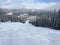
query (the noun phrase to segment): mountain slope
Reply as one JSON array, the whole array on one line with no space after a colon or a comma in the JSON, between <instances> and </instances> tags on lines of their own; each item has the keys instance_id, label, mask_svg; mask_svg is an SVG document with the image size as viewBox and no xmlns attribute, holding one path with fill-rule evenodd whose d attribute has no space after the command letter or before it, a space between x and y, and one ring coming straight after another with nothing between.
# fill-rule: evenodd
<instances>
[{"instance_id":1,"label":"mountain slope","mask_svg":"<svg viewBox=\"0 0 60 45\"><path fill-rule=\"evenodd\" d=\"M0 45L60 45L60 31L47 28L40 27L36 27L31 24L28 23L28 20L25 24L17 22L12 22L14 23L8 22L4 23L0 23Z\"/></svg>"}]
</instances>

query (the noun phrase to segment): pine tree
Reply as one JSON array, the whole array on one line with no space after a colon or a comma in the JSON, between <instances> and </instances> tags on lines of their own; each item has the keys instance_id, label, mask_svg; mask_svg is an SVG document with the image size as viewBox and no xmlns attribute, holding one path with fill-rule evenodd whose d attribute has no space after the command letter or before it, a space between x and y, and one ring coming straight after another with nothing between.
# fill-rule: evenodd
<instances>
[{"instance_id":1,"label":"pine tree","mask_svg":"<svg viewBox=\"0 0 60 45\"><path fill-rule=\"evenodd\" d=\"M56 29L59 29L60 31L60 9L59 9L56 22Z\"/></svg>"}]
</instances>

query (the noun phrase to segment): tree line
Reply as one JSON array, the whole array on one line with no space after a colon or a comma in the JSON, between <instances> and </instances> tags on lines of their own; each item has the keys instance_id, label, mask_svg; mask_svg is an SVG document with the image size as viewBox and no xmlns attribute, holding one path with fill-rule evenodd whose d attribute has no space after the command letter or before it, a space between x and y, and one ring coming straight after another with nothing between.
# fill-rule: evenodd
<instances>
[{"instance_id":1,"label":"tree line","mask_svg":"<svg viewBox=\"0 0 60 45\"><path fill-rule=\"evenodd\" d=\"M52 15L47 14L46 16L45 14L43 15L37 16L36 21L34 22L29 22L36 26L48 27L51 28L60 30L60 10L57 12L55 9L54 12ZM38 19L38 17L39 17L39 18Z\"/></svg>"},{"instance_id":2,"label":"tree line","mask_svg":"<svg viewBox=\"0 0 60 45\"><path fill-rule=\"evenodd\" d=\"M53 14L45 14L41 15L43 14L37 15L36 14L36 19L37 20L33 21L28 22L36 26L49 27L49 28L60 29L60 9L57 13L56 11L55 9ZM11 15L6 15L6 12L2 11L0 11L0 22L5 22L9 21L14 22L20 22L24 23L27 19L26 18L22 18L17 16ZM30 14L31 14L31 13L30 12ZM33 19L32 18L32 20L33 20Z\"/></svg>"}]
</instances>

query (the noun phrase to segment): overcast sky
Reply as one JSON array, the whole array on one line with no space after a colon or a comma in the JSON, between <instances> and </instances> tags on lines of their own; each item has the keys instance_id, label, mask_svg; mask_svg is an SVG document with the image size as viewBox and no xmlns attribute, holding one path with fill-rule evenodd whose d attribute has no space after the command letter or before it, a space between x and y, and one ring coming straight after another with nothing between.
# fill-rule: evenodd
<instances>
[{"instance_id":1,"label":"overcast sky","mask_svg":"<svg viewBox=\"0 0 60 45\"><path fill-rule=\"evenodd\" d=\"M48 9L46 8L51 9L59 9L60 7L60 0L0 0L0 7L3 8L17 8L15 9L19 8L18 9L22 8L35 9Z\"/></svg>"}]
</instances>

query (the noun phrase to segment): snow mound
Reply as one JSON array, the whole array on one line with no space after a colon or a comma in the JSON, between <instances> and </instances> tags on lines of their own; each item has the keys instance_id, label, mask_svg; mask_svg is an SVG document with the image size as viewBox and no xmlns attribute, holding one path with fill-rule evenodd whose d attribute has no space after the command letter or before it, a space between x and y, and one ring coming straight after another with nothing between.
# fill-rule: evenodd
<instances>
[{"instance_id":1,"label":"snow mound","mask_svg":"<svg viewBox=\"0 0 60 45\"><path fill-rule=\"evenodd\" d=\"M29 21L28 19L25 23L27 23L25 24L29 23Z\"/></svg>"},{"instance_id":2,"label":"snow mound","mask_svg":"<svg viewBox=\"0 0 60 45\"><path fill-rule=\"evenodd\" d=\"M60 31L47 28L40 27L36 27L31 24L27 23L30 21L28 21L27 20L25 24L17 22L12 22L14 23L8 22L4 23L0 23L0 45L60 45Z\"/></svg>"}]
</instances>

